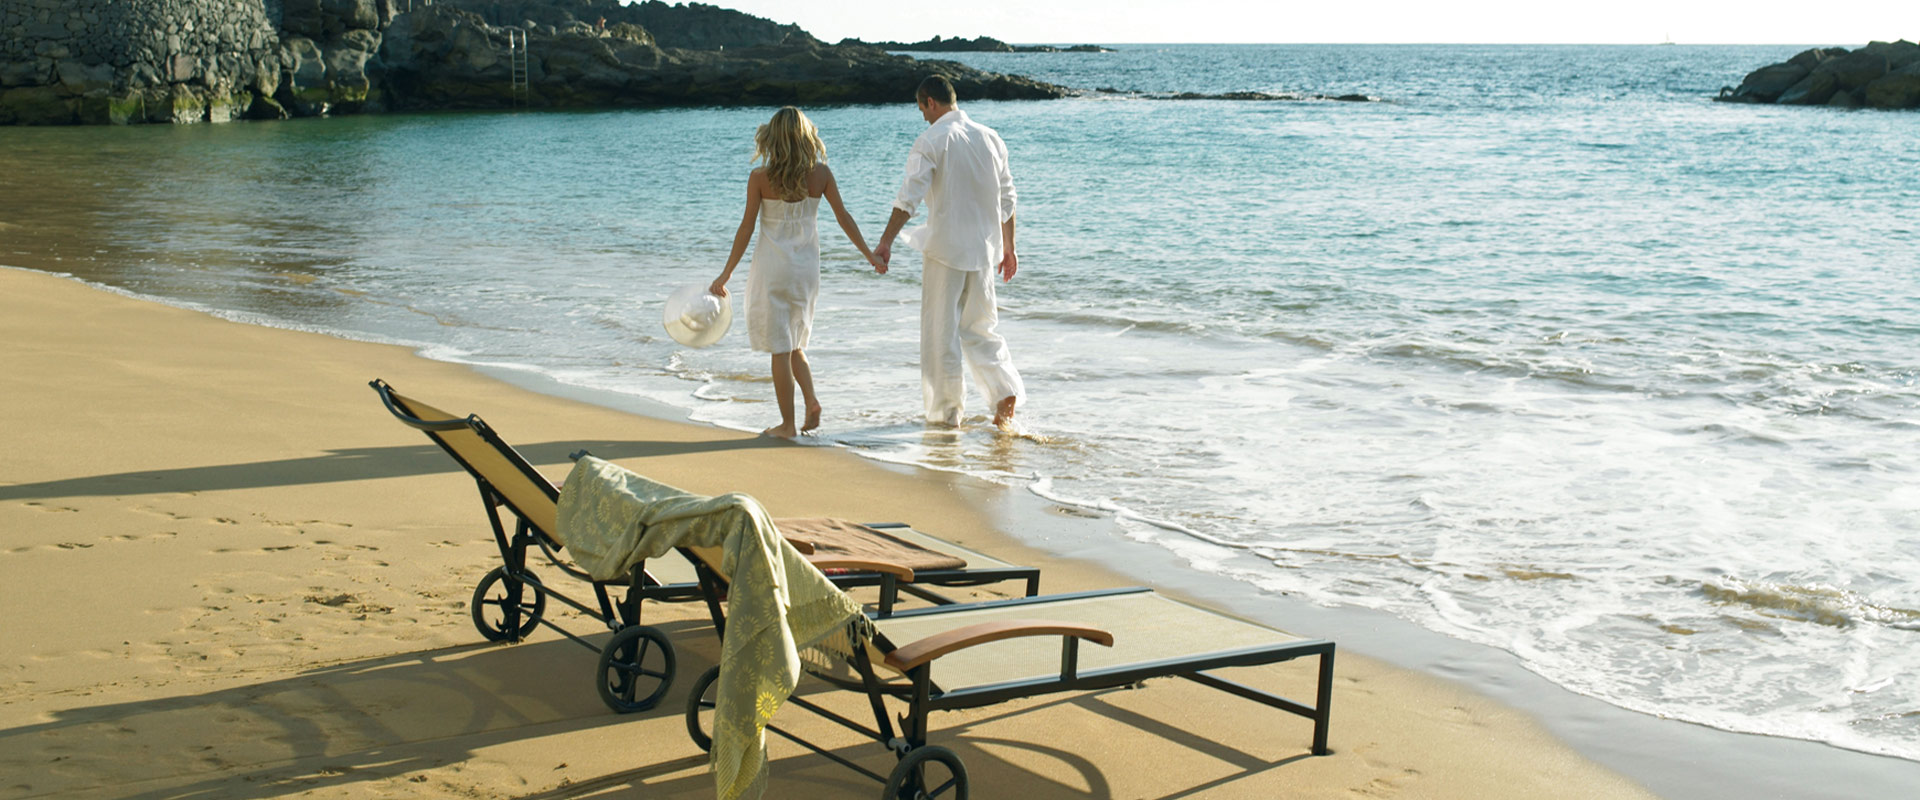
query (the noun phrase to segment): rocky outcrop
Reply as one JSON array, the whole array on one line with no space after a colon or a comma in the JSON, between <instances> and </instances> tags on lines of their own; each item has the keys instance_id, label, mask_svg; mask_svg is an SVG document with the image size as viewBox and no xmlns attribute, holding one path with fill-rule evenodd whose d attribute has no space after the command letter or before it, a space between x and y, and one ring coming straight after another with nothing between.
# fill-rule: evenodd
<instances>
[{"instance_id":1,"label":"rocky outcrop","mask_svg":"<svg viewBox=\"0 0 1920 800\"><path fill-rule=\"evenodd\" d=\"M1062 87L939 61L918 61L859 44L826 45L798 28L712 6L650 2L627 5L608 0L5 0L0 12L0 124L191 122L441 108L570 107L907 101L918 81L933 73L950 77L964 97L980 99L1054 98L1070 93ZM516 83L510 29L523 45L524 83Z\"/></svg>"},{"instance_id":2,"label":"rocky outcrop","mask_svg":"<svg viewBox=\"0 0 1920 800\"><path fill-rule=\"evenodd\" d=\"M1049 45L1012 45L992 37L982 36L972 39L935 37L920 42L906 43L888 41L869 43L856 39L843 40L842 44L867 44L893 52L1115 52L1109 48L1088 44L1060 47Z\"/></svg>"},{"instance_id":3,"label":"rocky outcrop","mask_svg":"<svg viewBox=\"0 0 1920 800\"><path fill-rule=\"evenodd\" d=\"M1874 42L1853 52L1842 48L1811 49L1798 54L1786 62L1762 67L1747 75L1739 87L1723 87L1717 101L1901 109L1920 108L1920 45L1900 39L1894 42Z\"/></svg>"},{"instance_id":4,"label":"rocky outcrop","mask_svg":"<svg viewBox=\"0 0 1920 800\"><path fill-rule=\"evenodd\" d=\"M662 48L705 50L763 46L823 44L797 25L780 23L725 8L698 3L671 4L655 1L623 5L617 0L435 0L439 6L474 13L480 21L495 27L517 26L534 33L556 34L569 28L597 32L625 25L643 29Z\"/></svg>"},{"instance_id":5,"label":"rocky outcrop","mask_svg":"<svg viewBox=\"0 0 1920 800\"><path fill-rule=\"evenodd\" d=\"M662 47L692 50L718 50L746 47L824 45L796 24L781 24L735 11L699 3L671 4L650 0L626 7L631 21L652 31Z\"/></svg>"},{"instance_id":6,"label":"rocky outcrop","mask_svg":"<svg viewBox=\"0 0 1920 800\"><path fill-rule=\"evenodd\" d=\"M949 62L919 61L867 47L823 44L813 39L782 39L782 43L703 50L662 47L651 37L602 34L597 25L543 26L529 32L526 91L520 95L513 87L506 29L489 24L462 0L401 15L387 30L380 61L385 101L390 108L501 108L519 103L543 108L645 106L700 104L787 104L907 102L920 79L932 74L947 75L964 97L979 99L1040 99L1066 96L1066 89L1025 78L988 73Z\"/></svg>"},{"instance_id":7,"label":"rocky outcrop","mask_svg":"<svg viewBox=\"0 0 1920 800\"><path fill-rule=\"evenodd\" d=\"M1187 92L1172 94L1138 94L1137 96L1148 99L1189 100L1267 101L1327 100L1345 102L1374 102L1380 99L1369 95L1359 94L1332 95L1307 93L1285 93L1279 94L1250 91L1211 94Z\"/></svg>"},{"instance_id":8,"label":"rocky outcrop","mask_svg":"<svg viewBox=\"0 0 1920 800\"><path fill-rule=\"evenodd\" d=\"M1200 100L1229 101L1302 101L1381 102L1383 98L1355 93L1336 95L1317 93L1273 93L1254 91L1242 91L1218 93L1181 92L1177 93L1158 92L1125 91L1112 87L1102 87L1092 90L1094 94L1144 100L1173 100L1177 101Z\"/></svg>"}]
</instances>

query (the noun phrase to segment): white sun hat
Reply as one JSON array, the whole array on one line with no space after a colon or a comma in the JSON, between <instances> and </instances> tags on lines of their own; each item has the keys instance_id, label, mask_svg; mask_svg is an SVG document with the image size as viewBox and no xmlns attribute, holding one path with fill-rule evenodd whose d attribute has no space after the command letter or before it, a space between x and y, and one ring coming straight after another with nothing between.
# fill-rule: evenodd
<instances>
[{"instance_id":1,"label":"white sun hat","mask_svg":"<svg viewBox=\"0 0 1920 800\"><path fill-rule=\"evenodd\" d=\"M683 286L672 292L664 305L663 326L675 341L687 347L702 348L717 342L729 330L732 320L732 309L729 299L709 293L709 285L696 283Z\"/></svg>"}]
</instances>

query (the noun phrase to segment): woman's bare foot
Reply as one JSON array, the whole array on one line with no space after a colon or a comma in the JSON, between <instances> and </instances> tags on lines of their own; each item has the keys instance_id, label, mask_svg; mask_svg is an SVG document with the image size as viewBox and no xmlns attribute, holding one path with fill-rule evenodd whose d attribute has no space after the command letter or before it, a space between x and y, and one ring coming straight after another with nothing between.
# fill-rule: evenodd
<instances>
[{"instance_id":1,"label":"woman's bare foot","mask_svg":"<svg viewBox=\"0 0 1920 800\"><path fill-rule=\"evenodd\" d=\"M786 439L792 439L797 435L792 423L783 423L783 424L767 428L762 431L760 435Z\"/></svg>"},{"instance_id":2,"label":"woman's bare foot","mask_svg":"<svg viewBox=\"0 0 1920 800\"><path fill-rule=\"evenodd\" d=\"M1005 428L1013 423L1015 414L1016 396L1009 396L1002 399L996 406L993 424L997 427Z\"/></svg>"},{"instance_id":3,"label":"woman's bare foot","mask_svg":"<svg viewBox=\"0 0 1920 800\"><path fill-rule=\"evenodd\" d=\"M814 403L807 406L804 423L799 430L802 432L809 432L819 428L822 408L818 403Z\"/></svg>"}]
</instances>

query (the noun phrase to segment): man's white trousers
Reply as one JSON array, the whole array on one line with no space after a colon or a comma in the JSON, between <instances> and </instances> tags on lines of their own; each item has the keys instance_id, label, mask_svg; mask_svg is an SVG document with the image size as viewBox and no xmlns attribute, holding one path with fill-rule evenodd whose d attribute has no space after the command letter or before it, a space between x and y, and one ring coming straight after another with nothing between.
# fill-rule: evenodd
<instances>
[{"instance_id":1,"label":"man's white trousers","mask_svg":"<svg viewBox=\"0 0 1920 800\"><path fill-rule=\"evenodd\" d=\"M1024 386L1010 356L1005 340L995 331L998 320L994 283L995 273L991 270L957 270L929 258L924 260L921 347L923 394L927 422L957 426L961 421L965 398L963 363L970 368L991 409L1005 397L1014 396L1018 404L1025 401Z\"/></svg>"}]
</instances>

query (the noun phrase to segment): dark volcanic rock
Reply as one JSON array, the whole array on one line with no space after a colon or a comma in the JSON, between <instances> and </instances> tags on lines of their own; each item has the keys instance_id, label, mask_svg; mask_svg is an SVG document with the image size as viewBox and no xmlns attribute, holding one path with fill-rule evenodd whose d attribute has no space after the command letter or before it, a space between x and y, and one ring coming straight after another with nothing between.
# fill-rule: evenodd
<instances>
[{"instance_id":1,"label":"dark volcanic rock","mask_svg":"<svg viewBox=\"0 0 1920 800\"><path fill-rule=\"evenodd\" d=\"M608 27L624 24L646 29L660 47L696 50L711 50L772 45L822 44L798 25L778 23L733 10L699 3L669 4L655 0L623 6L616 0L438 0L438 4L472 12L487 24L498 27L532 25L558 30L583 24L597 32L603 19Z\"/></svg>"},{"instance_id":2,"label":"dark volcanic rock","mask_svg":"<svg viewBox=\"0 0 1920 800\"><path fill-rule=\"evenodd\" d=\"M1748 99L1754 102L1771 103L1777 101L1783 94L1807 77L1812 70L1795 63L1783 63L1760 68L1748 74L1736 92L1736 97Z\"/></svg>"},{"instance_id":3,"label":"dark volcanic rock","mask_svg":"<svg viewBox=\"0 0 1920 800\"><path fill-rule=\"evenodd\" d=\"M1839 87L1833 72L1815 72L1807 75L1780 94L1774 96L1773 102L1791 105L1817 105L1827 103L1834 95ZM1771 102L1764 96L1756 92L1753 96L1757 102Z\"/></svg>"},{"instance_id":4,"label":"dark volcanic rock","mask_svg":"<svg viewBox=\"0 0 1920 800\"><path fill-rule=\"evenodd\" d=\"M1244 91L1213 94L1186 92L1168 95L1142 94L1137 96L1150 99L1183 100L1271 101L1327 100L1349 102L1371 102L1379 99L1367 95L1357 94L1334 95L1301 93L1290 93L1274 94L1262 92Z\"/></svg>"},{"instance_id":5,"label":"dark volcanic rock","mask_svg":"<svg viewBox=\"0 0 1920 800\"><path fill-rule=\"evenodd\" d=\"M1850 52L1842 48L1809 49L1782 63L1760 68L1749 74L1738 88L1723 88L1717 101L1900 109L1920 107L1920 93L1912 88L1914 76L1910 71L1920 64L1920 45L1902 40L1893 42L1875 42Z\"/></svg>"},{"instance_id":6,"label":"dark volcanic rock","mask_svg":"<svg viewBox=\"0 0 1920 800\"><path fill-rule=\"evenodd\" d=\"M419 0L174 0L119 4L108 15L62 0L4 0L0 8L0 70L0 125L223 121L408 109L863 102L909 102L916 84L929 74L947 75L967 99L1062 98L1069 90L1021 77L995 74L944 61L924 62L860 44L826 45L800 28L709 5L650 2L624 6L617 0Z\"/></svg>"},{"instance_id":7,"label":"dark volcanic rock","mask_svg":"<svg viewBox=\"0 0 1920 800\"><path fill-rule=\"evenodd\" d=\"M1797 54L1786 63L1796 64L1810 71L1824 61L1837 56L1844 55L1848 52L1845 48L1815 48Z\"/></svg>"},{"instance_id":8,"label":"dark volcanic rock","mask_svg":"<svg viewBox=\"0 0 1920 800\"><path fill-rule=\"evenodd\" d=\"M1920 62L1910 63L1865 87L1864 100L1867 105L1877 108L1920 108Z\"/></svg>"},{"instance_id":9,"label":"dark volcanic rock","mask_svg":"<svg viewBox=\"0 0 1920 800\"><path fill-rule=\"evenodd\" d=\"M992 37L982 36L973 39L955 38L944 38L936 36L931 39L910 43L888 41L869 43L856 39L843 40L842 44L867 45L894 52L1114 52L1109 48L1088 44L1060 47L1049 45L1012 45Z\"/></svg>"},{"instance_id":10,"label":"dark volcanic rock","mask_svg":"<svg viewBox=\"0 0 1920 800\"><path fill-rule=\"evenodd\" d=\"M788 37L784 43L705 50L662 47L650 40L601 37L595 29L557 26L528 33L528 88L523 102L532 107L860 103L910 102L917 82L934 73L948 76L964 99L1043 99L1067 96L1068 90L1022 77L983 72L953 62L916 60L861 45L821 45L817 40ZM506 108L520 101L513 91L506 31L487 23L477 12L453 6L475 4L475 0L458 0L401 16L389 30L380 53L387 90L386 101L391 108Z\"/></svg>"}]
</instances>

